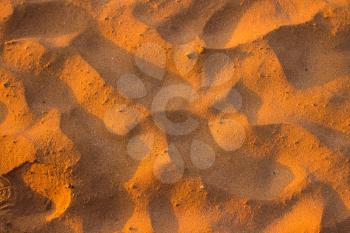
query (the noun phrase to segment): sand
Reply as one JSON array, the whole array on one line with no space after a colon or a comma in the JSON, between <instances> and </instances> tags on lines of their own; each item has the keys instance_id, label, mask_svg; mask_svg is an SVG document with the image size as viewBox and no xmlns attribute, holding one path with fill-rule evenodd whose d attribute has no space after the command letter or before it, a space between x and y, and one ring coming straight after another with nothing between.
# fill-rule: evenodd
<instances>
[{"instance_id":1,"label":"sand","mask_svg":"<svg viewBox=\"0 0 350 233\"><path fill-rule=\"evenodd\" d=\"M0 0L0 233L302 233L349 233L350 227L350 1L344 0Z\"/></svg>"}]
</instances>

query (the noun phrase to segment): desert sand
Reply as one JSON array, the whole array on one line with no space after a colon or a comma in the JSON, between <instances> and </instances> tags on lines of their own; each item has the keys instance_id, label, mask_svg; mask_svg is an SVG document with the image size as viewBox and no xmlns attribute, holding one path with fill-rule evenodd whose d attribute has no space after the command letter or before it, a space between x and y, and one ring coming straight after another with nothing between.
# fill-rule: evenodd
<instances>
[{"instance_id":1,"label":"desert sand","mask_svg":"<svg viewBox=\"0 0 350 233\"><path fill-rule=\"evenodd\" d=\"M0 0L0 233L321 233L350 233L350 2L346 0Z\"/></svg>"}]
</instances>

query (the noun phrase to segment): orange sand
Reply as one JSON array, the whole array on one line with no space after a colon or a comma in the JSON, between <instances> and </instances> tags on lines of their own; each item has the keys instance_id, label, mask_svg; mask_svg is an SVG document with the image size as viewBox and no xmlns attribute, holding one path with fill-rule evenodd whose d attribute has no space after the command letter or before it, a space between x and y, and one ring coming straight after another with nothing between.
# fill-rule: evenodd
<instances>
[{"instance_id":1,"label":"orange sand","mask_svg":"<svg viewBox=\"0 0 350 233\"><path fill-rule=\"evenodd\" d=\"M350 233L350 1L344 0L0 0L0 233L281 233Z\"/></svg>"}]
</instances>

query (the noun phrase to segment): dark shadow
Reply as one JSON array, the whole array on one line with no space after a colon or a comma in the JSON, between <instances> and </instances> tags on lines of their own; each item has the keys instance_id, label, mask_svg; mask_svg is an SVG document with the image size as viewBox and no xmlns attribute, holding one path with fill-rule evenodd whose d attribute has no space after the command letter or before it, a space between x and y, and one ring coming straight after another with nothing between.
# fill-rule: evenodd
<instances>
[{"instance_id":1,"label":"dark shadow","mask_svg":"<svg viewBox=\"0 0 350 233\"><path fill-rule=\"evenodd\" d=\"M343 152L345 155L350 156L350 137L347 135L343 133L333 129L311 122L309 122L305 121L304 123L299 123L301 124L308 130L313 134L317 136L320 141L327 147L331 149L334 152Z\"/></svg>"},{"instance_id":2,"label":"dark shadow","mask_svg":"<svg viewBox=\"0 0 350 233\"><path fill-rule=\"evenodd\" d=\"M325 228L323 232L322 230L321 233L349 233L350 231L350 217L340 222L336 223L336 225L333 229L331 228Z\"/></svg>"},{"instance_id":3,"label":"dark shadow","mask_svg":"<svg viewBox=\"0 0 350 233\"><path fill-rule=\"evenodd\" d=\"M350 88L345 86L343 86L340 90L335 93L334 94L330 99L328 103L329 106L332 107L343 109L346 109L347 106L346 105L350 99Z\"/></svg>"},{"instance_id":4,"label":"dark shadow","mask_svg":"<svg viewBox=\"0 0 350 233\"><path fill-rule=\"evenodd\" d=\"M241 82L238 82L235 88L236 88L238 92L242 95L243 99L241 111L243 113L247 116L248 119L250 124L255 124L257 120L259 109L260 109L262 105L262 101L260 97L255 92L251 90L240 81Z\"/></svg>"},{"instance_id":5,"label":"dark shadow","mask_svg":"<svg viewBox=\"0 0 350 233\"><path fill-rule=\"evenodd\" d=\"M153 18L158 19L157 15L155 16L158 12L152 9L152 4L146 3L136 5L134 12L134 16L148 25L150 25L153 27L157 27L157 30L164 40L174 44L183 44L189 42L201 34L206 22L210 16L210 15L215 13L215 9L220 10L218 9L224 8L228 1L226 0L218 2L214 2L203 0L194 0L184 9L175 13L174 15L170 15L165 21L159 22L161 21L156 22ZM167 4L167 2L163 2L163 4ZM167 1L171 3L173 1ZM207 15L209 11L209 15Z\"/></svg>"},{"instance_id":6,"label":"dark shadow","mask_svg":"<svg viewBox=\"0 0 350 233\"><path fill-rule=\"evenodd\" d=\"M7 109L6 105L1 102L0 103L0 124L5 120L8 113L8 109Z\"/></svg>"},{"instance_id":7,"label":"dark shadow","mask_svg":"<svg viewBox=\"0 0 350 233\"><path fill-rule=\"evenodd\" d=\"M296 88L301 90L323 85L328 82L340 77L345 76L350 74L349 66L347 65L350 59L342 61L338 64L333 59L341 59L335 55L331 55L338 51L337 46L344 46L348 40L347 37L339 37L334 38L330 28L324 20L323 15L317 14L311 21L300 25L284 26L268 34L266 38L269 44L277 56L282 67L285 75L290 84ZM335 69L334 66L339 66L339 64L343 66ZM317 25L317 29L316 31L313 25ZM322 46L315 46L316 44Z\"/></svg>"},{"instance_id":8,"label":"dark shadow","mask_svg":"<svg viewBox=\"0 0 350 233\"><path fill-rule=\"evenodd\" d=\"M133 174L137 167L125 153L120 153L120 144L122 140L120 137L116 137L108 132L103 122L80 107L76 107L71 113L62 115L61 129L74 143L74 145L81 155L80 159L73 169L73 176L79 177L79 184L74 184L73 193L79 194L79 198L75 199L72 203L70 212L80 215L84 220L84 232L91 233L101 230L101 225L94 223L99 222L104 224L108 223L113 227L106 233L111 233L118 229L122 228L132 213L133 204L126 191L124 190L123 185Z\"/></svg>"},{"instance_id":9,"label":"dark shadow","mask_svg":"<svg viewBox=\"0 0 350 233\"><path fill-rule=\"evenodd\" d=\"M133 12L135 17L151 27L156 27L158 32L164 40L174 44L182 44L190 42L198 36L203 39L208 47L212 47L214 48L226 44L230 39L245 10L255 2L253 1L233 1L225 0L220 2L201 0L194 0L182 9L174 12L163 21L159 17L162 13L162 9L168 9L167 3L172 3L172 1L163 1L162 3L158 3L158 11L156 11L152 8L153 4L148 2L137 4Z\"/></svg>"},{"instance_id":10,"label":"dark shadow","mask_svg":"<svg viewBox=\"0 0 350 233\"><path fill-rule=\"evenodd\" d=\"M170 203L169 204L169 200L164 197L157 197L150 203L149 210L152 224L153 230L154 228L155 233L174 233L178 232L178 223L172 207Z\"/></svg>"},{"instance_id":11,"label":"dark shadow","mask_svg":"<svg viewBox=\"0 0 350 233\"><path fill-rule=\"evenodd\" d=\"M53 220L41 229L31 233L49 233L47 232L54 233L75 233L76 231L72 228L68 226L60 220Z\"/></svg>"},{"instance_id":12,"label":"dark shadow","mask_svg":"<svg viewBox=\"0 0 350 233\"><path fill-rule=\"evenodd\" d=\"M325 205L322 217L322 221L320 233L348 233L350 228L349 222L349 218L347 218L338 222L337 217L338 219L337 213L345 213L349 214L350 213L337 192L333 188L326 184L319 183L321 186L322 194L325 201Z\"/></svg>"},{"instance_id":13,"label":"dark shadow","mask_svg":"<svg viewBox=\"0 0 350 233\"><path fill-rule=\"evenodd\" d=\"M208 47L217 47L219 43L219 45L224 45L228 43L231 39L236 27L239 23L241 18L244 14L246 9L250 7L254 1L245 1L242 5L242 2L238 1L228 1L227 4L210 17L209 21L206 24L203 30L201 37L205 42Z\"/></svg>"},{"instance_id":14,"label":"dark shadow","mask_svg":"<svg viewBox=\"0 0 350 233\"><path fill-rule=\"evenodd\" d=\"M63 1L46 1L48 2L34 3L26 3L15 8L14 12L6 26L5 40L9 40L17 38L31 37L44 35L53 37L56 36L77 32L83 29L92 22L90 16L83 10L71 4L68 4Z\"/></svg>"},{"instance_id":15,"label":"dark shadow","mask_svg":"<svg viewBox=\"0 0 350 233\"><path fill-rule=\"evenodd\" d=\"M123 49L118 47L110 41L103 37L94 27L90 29L85 31L76 38L73 42L71 46L84 58L84 60L94 68L108 84L115 88L117 87L117 81L120 76L127 73L128 68L130 68L129 64L133 62L134 55L129 53Z\"/></svg>"}]
</instances>

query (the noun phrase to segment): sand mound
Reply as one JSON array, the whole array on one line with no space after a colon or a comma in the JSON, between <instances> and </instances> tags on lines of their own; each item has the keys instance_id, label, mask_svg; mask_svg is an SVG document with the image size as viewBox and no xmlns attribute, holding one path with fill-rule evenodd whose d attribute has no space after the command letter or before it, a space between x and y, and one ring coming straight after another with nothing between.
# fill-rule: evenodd
<instances>
[{"instance_id":1,"label":"sand mound","mask_svg":"<svg viewBox=\"0 0 350 233\"><path fill-rule=\"evenodd\" d=\"M216 1L194 0L0 0L0 233L24 233L54 232L61 233L236 233L240 232L287 233L346 233L350 231L350 2L346 0L256 0L244 1L220 0Z\"/></svg>"}]
</instances>

